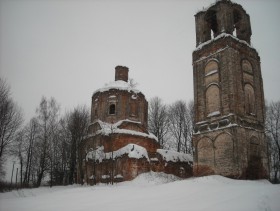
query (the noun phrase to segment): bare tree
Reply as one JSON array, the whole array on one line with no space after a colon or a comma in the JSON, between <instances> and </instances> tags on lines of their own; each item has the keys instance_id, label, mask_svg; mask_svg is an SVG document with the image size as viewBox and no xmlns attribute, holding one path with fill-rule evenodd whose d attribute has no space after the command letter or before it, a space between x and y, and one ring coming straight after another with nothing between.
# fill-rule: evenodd
<instances>
[{"instance_id":1,"label":"bare tree","mask_svg":"<svg viewBox=\"0 0 280 211\"><path fill-rule=\"evenodd\" d=\"M271 179L275 182L279 182L280 164L280 101L276 101L278 102L271 102L268 106L266 110L266 133L269 143L269 147L271 159L271 170L273 174L273 179Z\"/></svg>"},{"instance_id":2,"label":"bare tree","mask_svg":"<svg viewBox=\"0 0 280 211\"><path fill-rule=\"evenodd\" d=\"M51 147L53 147L52 143L54 135L54 127L56 127L58 121L58 117L59 107L55 99L53 98L52 97L49 101L44 97L42 97L39 108L37 109L38 117L37 116L39 129L40 130L39 139L40 140L35 143L36 146L36 150L38 158L37 161L38 161L37 166L37 186L40 186L42 180L46 171L47 171L49 167L52 168L53 163L53 159L52 154L53 152ZM52 174L51 176L51 183L52 181Z\"/></svg>"},{"instance_id":3,"label":"bare tree","mask_svg":"<svg viewBox=\"0 0 280 211\"><path fill-rule=\"evenodd\" d=\"M176 149L178 152L182 152L192 154L193 149L192 147L192 143L191 139L193 131L193 122L194 120L193 115L194 117L193 103L192 101L187 104L184 101L180 100L172 104L169 108L169 120L170 124L169 129L171 134L171 138L176 144Z\"/></svg>"},{"instance_id":4,"label":"bare tree","mask_svg":"<svg viewBox=\"0 0 280 211\"><path fill-rule=\"evenodd\" d=\"M71 135L71 144L70 172L70 176L69 180L70 184L77 182L76 179L76 167L78 163L78 168L80 179L80 183L83 183L84 176L82 167L83 163L83 159L82 147L82 143L83 137L87 134L87 130L89 123L90 117L89 113L89 109L85 106L79 106L73 110L68 116L67 121L68 129Z\"/></svg>"},{"instance_id":5,"label":"bare tree","mask_svg":"<svg viewBox=\"0 0 280 211\"><path fill-rule=\"evenodd\" d=\"M148 123L149 131L155 135L158 139L159 143L161 147L164 147L166 139L165 139L168 132L169 122L168 113L168 109L166 105L164 104L163 103L161 99L157 97L155 97L150 100L149 104Z\"/></svg>"},{"instance_id":6,"label":"bare tree","mask_svg":"<svg viewBox=\"0 0 280 211\"><path fill-rule=\"evenodd\" d=\"M193 129L194 119L194 106L193 101L190 101L186 106L186 112L184 116L185 116L184 125L184 134L183 132L184 140L184 150L182 150L186 153L191 154L193 153L192 140Z\"/></svg>"},{"instance_id":7,"label":"bare tree","mask_svg":"<svg viewBox=\"0 0 280 211\"><path fill-rule=\"evenodd\" d=\"M9 153L10 148L11 148L13 143L16 138L17 131L19 130L21 125L23 121L22 114L20 110L10 97L10 90L6 82L1 78L0 79L0 163L3 164L5 160L5 156ZM1 167L0 172L3 171L3 167L2 169Z\"/></svg>"},{"instance_id":8,"label":"bare tree","mask_svg":"<svg viewBox=\"0 0 280 211\"><path fill-rule=\"evenodd\" d=\"M70 175L69 174L71 159L71 142L72 144L71 135L71 131L69 130L68 123L70 113L66 113L60 120L60 130L58 134L59 134L60 144L60 159L59 157L60 163L60 173L62 174L62 178L61 185L63 184L64 185L71 184L70 182L69 184L69 179Z\"/></svg>"},{"instance_id":9,"label":"bare tree","mask_svg":"<svg viewBox=\"0 0 280 211\"><path fill-rule=\"evenodd\" d=\"M178 152L182 152L181 151L184 135L185 119L186 107L186 103L180 100L181 101L176 101L175 103L170 106L169 111L170 129L170 131L173 137L177 147L176 147Z\"/></svg>"},{"instance_id":10,"label":"bare tree","mask_svg":"<svg viewBox=\"0 0 280 211\"><path fill-rule=\"evenodd\" d=\"M24 129L26 142L26 164L24 176L23 183L24 186L28 186L30 181L30 177L33 172L32 173L32 168L34 160L33 151L34 153L34 143L38 135L38 125L37 120L36 118L32 118L28 124L29 125L26 125Z\"/></svg>"}]
</instances>

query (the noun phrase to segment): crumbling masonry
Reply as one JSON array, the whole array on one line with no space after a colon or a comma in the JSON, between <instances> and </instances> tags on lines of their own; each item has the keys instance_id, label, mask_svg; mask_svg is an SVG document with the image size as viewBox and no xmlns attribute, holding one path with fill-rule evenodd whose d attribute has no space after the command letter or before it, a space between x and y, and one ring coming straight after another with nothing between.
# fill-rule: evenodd
<instances>
[{"instance_id":1,"label":"crumbling masonry","mask_svg":"<svg viewBox=\"0 0 280 211\"><path fill-rule=\"evenodd\" d=\"M193 172L195 176L217 174L234 178L253 179L268 178L268 150L264 132L264 99L263 84L260 63L260 58L257 52L250 44L251 33L250 17L241 6L228 0L221 0L195 15L196 27L196 48L193 53L194 98L195 112L195 131L193 137L193 143L195 150Z\"/></svg>"}]
</instances>

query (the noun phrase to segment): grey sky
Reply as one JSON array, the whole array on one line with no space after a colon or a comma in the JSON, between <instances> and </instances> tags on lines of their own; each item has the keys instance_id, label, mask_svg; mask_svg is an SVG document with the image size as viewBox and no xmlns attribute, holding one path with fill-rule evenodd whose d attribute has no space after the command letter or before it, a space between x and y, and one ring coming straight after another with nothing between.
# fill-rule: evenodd
<instances>
[{"instance_id":1,"label":"grey sky","mask_svg":"<svg viewBox=\"0 0 280 211\"><path fill-rule=\"evenodd\" d=\"M5 78L10 85L13 97L23 109L27 120L33 116L42 96L55 97L60 104L63 112L74 107L79 104L86 104L90 106L92 93L106 83L114 79L114 67L118 65L124 65L130 68L129 76L138 82L138 88L146 95L147 99L158 95L168 104L180 99L189 100L193 97L192 52L195 48L195 25L194 14L216 0L114 0L81 0L77 1L55 0L0 0L0 76ZM266 100L279 100L280 82L280 55L279 51L280 43L279 37L280 33L280 1L276 0L237 0L235 2L240 3L251 17L252 34L252 44L257 50L261 58L265 93Z\"/></svg>"}]
</instances>

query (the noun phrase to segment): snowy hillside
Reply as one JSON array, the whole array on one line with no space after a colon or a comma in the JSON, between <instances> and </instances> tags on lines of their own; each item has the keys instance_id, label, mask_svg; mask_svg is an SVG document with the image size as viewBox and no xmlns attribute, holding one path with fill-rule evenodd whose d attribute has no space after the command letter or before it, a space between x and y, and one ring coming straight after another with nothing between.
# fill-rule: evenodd
<instances>
[{"instance_id":1,"label":"snowy hillside","mask_svg":"<svg viewBox=\"0 0 280 211\"><path fill-rule=\"evenodd\" d=\"M28 189L6 193L0 193L0 210L7 211L34 211L55 211L68 210L66 211L82 210L86 211L90 210L103 211L143 211L156 210L165 211L193 210L234 211L238 211L242 210L247 211L280 211L280 185L273 185L264 180L256 181L247 181L233 180L219 176L212 176L197 178L192 178L185 180L176 180L179 178L161 173L154 173L152 172L141 175L131 182L126 182L114 185L83 186L83 187L77 185L64 187L55 187L51 188L47 187L29 190Z\"/></svg>"}]
</instances>

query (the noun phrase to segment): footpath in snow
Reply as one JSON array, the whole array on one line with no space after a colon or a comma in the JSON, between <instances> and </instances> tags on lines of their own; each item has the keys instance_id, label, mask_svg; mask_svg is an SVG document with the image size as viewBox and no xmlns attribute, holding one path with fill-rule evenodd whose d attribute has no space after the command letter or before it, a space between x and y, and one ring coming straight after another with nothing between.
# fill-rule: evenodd
<instances>
[{"instance_id":1,"label":"footpath in snow","mask_svg":"<svg viewBox=\"0 0 280 211\"><path fill-rule=\"evenodd\" d=\"M77 185L54 187L53 188L45 187L34 189L26 189L4 193L0 193L0 211L60 211L64 210L71 211L87 211L91 210L104 211L172 211L184 211L189 210L193 211L197 210L202 211L264 211L280 211L280 185L273 185L265 180L254 181L234 180L218 176L210 176L183 180L179 180L174 176L161 173L150 172L139 176L132 181L113 185L81 186Z\"/></svg>"}]
</instances>

